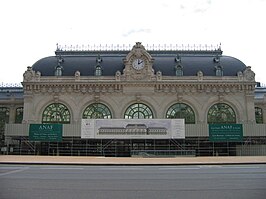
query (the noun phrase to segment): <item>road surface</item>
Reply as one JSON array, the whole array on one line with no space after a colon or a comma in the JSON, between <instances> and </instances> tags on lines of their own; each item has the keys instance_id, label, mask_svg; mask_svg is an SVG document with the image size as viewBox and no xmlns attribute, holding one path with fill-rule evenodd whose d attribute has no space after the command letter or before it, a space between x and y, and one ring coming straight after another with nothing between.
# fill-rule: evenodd
<instances>
[{"instance_id":1,"label":"road surface","mask_svg":"<svg viewBox=\"0 0 266 199\"><path fill-rule=\"evenodd\" d=\"M177 198L188 199L214 199L230 198L235 199L266 199L266 165L262 164L254 165L212 165L206 166L202 165L196 166L94 166L30 165L8 165L2 164L0 167L0 199L37 199L41 198L50 199L80 199L84 198L89 199L135 199L139 198L156 199L173 199Z\"/></svg>"}]
</instances>

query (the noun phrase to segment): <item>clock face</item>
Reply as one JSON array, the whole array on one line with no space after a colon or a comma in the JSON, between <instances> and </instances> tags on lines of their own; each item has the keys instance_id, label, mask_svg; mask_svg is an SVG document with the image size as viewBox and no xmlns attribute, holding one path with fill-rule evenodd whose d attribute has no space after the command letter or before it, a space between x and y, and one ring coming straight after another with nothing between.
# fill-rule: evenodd
<instances>
[{"instance_id":1,"label":"clock face","mask_svg":"<svg viewBox=\"0 0 266 199\"><path fill-rule=\"evenodd\" d=\"M139 70L143 69L145 64L143 59L138 58L134 60L132 64L133 68L137 70Z\"/></svg>"}]
</instances>

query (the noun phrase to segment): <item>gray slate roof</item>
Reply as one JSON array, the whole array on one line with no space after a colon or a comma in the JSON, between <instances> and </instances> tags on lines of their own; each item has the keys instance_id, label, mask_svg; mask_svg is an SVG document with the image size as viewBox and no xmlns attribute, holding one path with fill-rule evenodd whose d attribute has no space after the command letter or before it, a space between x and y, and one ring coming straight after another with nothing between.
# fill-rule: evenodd
<instances>
[{"instance_id":1,"label":"gray slate roof","mask_svg":"<svg viewBox=\"0 0 266 199\"><path fill-rule=\"evenodd\" d=\"M0 87L0 100L9 100L13 98L16 99L23 99L23 87Z\"/></svg>"},{"instance_id":2,"label":"gray slate roof","mask_svg":"<svg viewBox=\"0 0 266 199\"><path fill-rule=\"evenodd\" d=\"M202 71L205 76L215 76L215 68L219 63L223 68L223 76L236 76L237 72L245 70L246 66L243 62L233 57L227 56L223 56L221 51L219 51L220 63L214 62L214 58L217 56L217 52L211 51L212 52L194 51L185 52L171 51L166 52L164 51L148 51L154 60L153 66L155 73L160 70L164 76L176 76L175 67L178 64L174 61L178 54L181 58L181 64L183 67L183 76L195 76L198 71ZM117 71L123 72L124 66L123 60L130 51L114 51L110 52L106 51L85 52L71 51L73 52L56 51L56 56L52 56L41 59L32 65L33 70L41 72L41 76L54 76L55 68L58 64L59 55L62 57L63 61L60 66L63 66L63 76L74 76L76 70L80 72L81 76L94 76L94 73L96 64L96 59L99 54L103 61L100 64L103 70L102 76L114 76Z\"/></svg>"}]
</instances>

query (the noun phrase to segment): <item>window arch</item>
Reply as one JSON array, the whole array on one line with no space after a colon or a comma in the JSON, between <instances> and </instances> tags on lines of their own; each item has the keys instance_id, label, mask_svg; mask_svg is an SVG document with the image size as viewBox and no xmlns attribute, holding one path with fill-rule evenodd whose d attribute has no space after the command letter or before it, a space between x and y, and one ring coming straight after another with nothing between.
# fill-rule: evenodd
<instances>
[{"instance_id":1,"label":"window arch","mask_svg":"<svg viewBox=\"0 0 266 199\"><path fill-rule=\"evenodd\" d=\"M0 134L4 132L4 127L6 123L9 123L9 117L10 113L9 108L5 107L0 107Z\"/></svg>"},{"instance_id":2,"label":"window arch","mask_svg":"<svg viewBox=\"0 0 266 199\"><path fill-rule=\"evenodd\" d=\"M59 65L55 68L55 76L62 76L63 71L63 67Z\"/></svg>"},{"instance_id":3,"label":"window arch","mask_svg":"<svg viewBox=\"0 0 266 199\"><path fill-rule=\"evenodd\" d=\"M97 65L95 68L95 76L101 76L102 74L102 69L100 65Z\"/></svg>"},{"instance_id":4,"label":"window arch","mask_svg":"<svg viewBox=\"0 0 266 199\"><path fill-rule=\"evenodd\" d=\"M2 138L1 136L4 135L4 130L6 122L7 123L9 123L9 117L10 113L9 108L5 107L0 107L0 139Z\"/></svg>"},{"instance_id":5,"label":"window arch","mask_svg":"<svg viewBox=\"0 0 266 199\"><path fill-rule=\"evenodd\" d=\"M70 112L66 106L60 103L54 103L49 105L48 105L43 112L42 117L42 123L70 123Z\"/></svg>"},{"instance_id":6,"label":"window arch","mask_svg":"<svg viewBox=\"0 0 266 199\"><path fill-rule=\"evenodd\" d=\"M222 66L216 66L215 68L216 76L223 76L223 70Z\"/></svg>"},{"instance_id":7,"label":"window arch","mask_svg":"<svg viewBox=\"0 0 266 199\"><path fill-rule=\"evenodd\" d=\"M183 76L183 67L180 65L178 65L175 67L176 71L176 76Z\"/></svg>"},{"instance_id":8,"label":"window arch","mask_svg":"<svg viewBox=\"0 0 266 199\"><path fill-rule=\"evenodd\" d=\"M255 113L256 123L262 124L263 122L263 110L261 108L257 107L255 107Z\"/></svg>"},{"instance_id":9,"label":"window arch","mask_svg":"<svg viewBox=\"0 0 266 199\"><path fill-rule=\"evenodd\" d=\"M108 119L112 118L112 117L111 113L109 109L106 105L99 103L95 103L86 107L86 109L84 110L82 118L85 119Z\"/></svg>"},{"instance_id":10,"label":"window arch","mask_svg":"<svg viewBox=\"0 0 266 199\"><path fill-rule=\"evenodd\" d=\"M170 119L179 118L184 118L186 124L195 124L195 114L191 107L186 104L182 103L177 103L173 105L167 110L166 117L166 118Z\"/></svg>"},{"instance_id":11,"label":"window arch","mask_svg":"<svg viewBox=\"0 0 266 199\"><path fill-rule=\"evenodd\" d=\"M215 104L209 109L207 117L207 121L209 124L216 123L236 123L236 116L234 110L228 105L224 103L219 103Z\"/></svg>"},{"instance_id":12,"label":"window arch","mask_svg":"<svg viewBox=\"0 0 266 199\"><path fill-rule=\"evenodd\" d=\"M8 123L9 122L9 118L10 112L9 108L5 107L0 107L0 122L4 124L4 123Z\"/></svg>"},{"instance_id":13,"label":"window arch","mask_svg":"<svg viewBox=\"0 0 266 199\"><path fill-rule=\"evenodd\" d=\"M15 123L22 123L23 117L23 107L20 107L16 109Z\"/></svg>"},{"instance_id":14,"label":"window arch","mask_svg":"<svg viewBox=\"0 0 266 199\"><path fill-rule=\"evenodd\" d=\"M146 105L142 103L136 103L131 105L130 105L125 112L124 117L126 119L151 119L153 118L153 114L151 109Z\"/></svg>"}]
</instances>

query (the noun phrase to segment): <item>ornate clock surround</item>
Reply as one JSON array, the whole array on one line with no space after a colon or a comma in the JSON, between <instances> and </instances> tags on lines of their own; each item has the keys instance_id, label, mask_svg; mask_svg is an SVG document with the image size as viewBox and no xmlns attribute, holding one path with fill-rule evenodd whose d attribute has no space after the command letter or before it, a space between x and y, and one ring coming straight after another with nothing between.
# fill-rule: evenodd
<instances>
[{"instance_id":1,"label":"ornate clock surround","mask_svg":"<svg viewBox=\"0 0 266 199\"><path fill-rule=\"evenodd\" d=\"M154 71L152 67L153 63L153 59L150 54L149 54L141 43L142 42L136 42L132 49L128 54L124 60L125 68L124 68L122 76L124 76L126 80L151 80L155 78Z\"/></svg>"}]
</instances>

